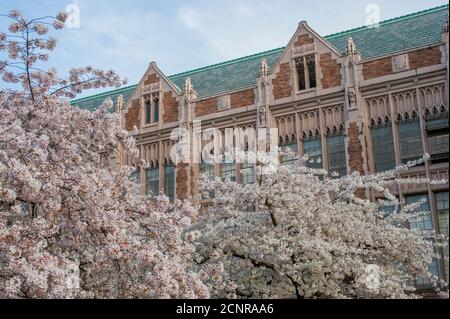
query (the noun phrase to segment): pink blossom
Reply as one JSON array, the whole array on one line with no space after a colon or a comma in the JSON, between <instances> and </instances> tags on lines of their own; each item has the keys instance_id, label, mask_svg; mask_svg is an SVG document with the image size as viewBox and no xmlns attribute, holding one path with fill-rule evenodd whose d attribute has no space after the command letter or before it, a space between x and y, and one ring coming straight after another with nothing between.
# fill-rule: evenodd
<instances>
[{"instance_id":1,"label":"pink blossom","mask_svg":"<svg viewBox=\"0 0 450 319\"><path fill-rule=\"evenodd\" d=\"M56 16L56 19L62 22L65 22L68 16L68 13L64 11L59 12Z\"/></svg>"},{"instance_id":2,"label":"pink blossom","mask_svg":"<svg viewBox=\"0 0 450 319\"><path fill-rule=\"evenodd\" d=\"M45 25L44 24L36 23L34 26L34 32L35 30L37 34L42 35L46 34L48 31L48 27Z\"/></svg>"}]
</instances>

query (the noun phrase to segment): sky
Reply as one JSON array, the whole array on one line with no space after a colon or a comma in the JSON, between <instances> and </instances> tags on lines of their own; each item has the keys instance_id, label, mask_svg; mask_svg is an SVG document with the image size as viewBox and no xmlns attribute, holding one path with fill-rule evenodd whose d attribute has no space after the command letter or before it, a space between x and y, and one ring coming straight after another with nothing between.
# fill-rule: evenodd
<instances>
[{"instance_id":1,"label":"sky","mask_svg":"<svg viewBox=\"0 0 450 319\"><path fill-rule=\"evenodd\" d=\"M55 14L59 11L68 9L72 13L69 26L55 34L58 40L58 45L49 62L62 75L66 74L70 67L91 65L105 69L113 69L132 84L139 82L149 63L154 60L165 74L169 75L284 46L288 43L300 21L304 20L321 35L326 35L373 23L377 17L383 20L449 3L441 0L364 0L314 1L292 0L152 0L15 0L0 0L0 14L9 12L13 8L20 10L30 18ZM0 31L6 31L7 21L0 16ZM86 95L100 92L89 91Z\"/></svg>"}]
</instances>

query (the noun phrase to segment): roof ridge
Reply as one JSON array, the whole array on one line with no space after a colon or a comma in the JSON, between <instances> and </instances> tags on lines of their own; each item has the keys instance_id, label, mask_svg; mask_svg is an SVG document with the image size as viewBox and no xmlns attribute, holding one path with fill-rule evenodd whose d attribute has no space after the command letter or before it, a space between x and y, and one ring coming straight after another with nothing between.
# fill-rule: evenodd
<instances>
[{"instance_id":1,"label":"roof ridge","mask_svg":"<svg viewBox=\"0 0 450 319\"><path fill-rule=\"evenodd\" d=\"M249 59L254 58L272 53L283 50L285 46L273 49L264 51L249 55L241 57L210 65L183 72L168 76L169 79L176 78L190 74L194 74L208 69L212 69L217 67L226 65L234 63L240 61L245 61Z\"/></svg>"},{"instance_id":2,"label":"roof ridge","mask_svg":"<svg viewBox=\"0 0 450 319\"><path fill-rule=\"evenodd\" d=\"M416 17L427 14L432 13L443 10L444 9L448 9L449 5L448 4L444 4L444 5L439 6L419 11L392 18L384 20L379 22L380 26L382 26L414 17ZM358 27L339 32L324 36L326 40L330 39L347 34L351 34L362 30L366 30L369 29L369 26L362 26Z\"/></svg>"},{"instance_id":3,"label":"roof ridge","mask_svg":"<svg viewBox=\"0 0 450 319\"><path fill-rule=\"evenodd\" d=\"M181 77L195 74L207 70L212 69L242 61L245 61L250 59L284 50L286 46L260 52L245 56L225 61L186 71L168 76L169 80L173 80ZM384 20L380 22L380 26L384 26L396 22L436 12L444 9L448 9L449 5L445 4L443 5L423 10ZM88 101L102 96L106 96L135 87L139 84L135 84L113 90L96 94L70 101L71 104L82 101ZM369 29L368 25L351 29L324 36L327 41L331 39L345 35L349 35L360 31Z\"/></svg>"},{"instance_id":4,"label":"roof ridge","mask_svg":"<svg viewBox=\"0 0 450 319\"><path fill-rule=\"evenodd\" d=\"M109 96L109 95L125 90L130 89L137 86L137 84L133 84L135 85L130 85L123 87L118 88L113 90L107 91L101 93L93 94L95 95L90 95L86 97L80 98L73 100L70 101L71 104L82 101L87 101L91 99L97 98L102 96L105 95Z\"/></svg>"}]
</instances>

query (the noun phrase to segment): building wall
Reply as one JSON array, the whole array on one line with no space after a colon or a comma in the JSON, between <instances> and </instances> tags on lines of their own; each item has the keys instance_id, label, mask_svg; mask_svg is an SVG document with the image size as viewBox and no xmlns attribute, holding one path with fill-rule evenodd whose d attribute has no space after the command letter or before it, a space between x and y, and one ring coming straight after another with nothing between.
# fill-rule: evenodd
<instances>
[{"instance_id":1,"label":"building wall","mask_svg":"<svg viewBox=\"0 0 450 319\"><path fill-rule=\"evenodd\" d=\"M375 173L379 163L376 141L377 128L388 127L382 132L392 139L392 160L395 165L401 164L408 150L408 141L402 141L403 123L417 123L421 141L416 144L417 157L430 152L437 131L430 128L430 123L438 119L448 119L448 40L442 44L399 53L370 60L361 60L357 53L340 54L306 29L300 29L267 78L269 95L265 96L268 108L269 124L279 129L280 141L287 144L295 142L298 155L304 154L305 145L312 138L320 140L324 168L329 170L330 164L328 140L331 135L343 134L344 141L346 173L357 171L363 174ZM142 88L137 91L123 115L125 128L130 130L137 125L140 130L136 140L141 150L141 158L160 166L160 187L164 187L164 165L170 165L170 132L177 127L191 128L194 119L201 120L204 127L255 127L257 120L257 108L261 102L259 81L255 78L255 87L198 99L194 93L181 92L169 84L157 68L150 68L143 80ZM438 230L442 222L438 210L441 204L437 194L448 191L448 185L423 185L393 188L393 192L402 200L414 195L423 195L428 199L433 227ZM198 164L178 164L175 171L175 199L192 198L197 194L199 169ZM303 52L308 51L315 56L317 87L299 92L294 60ZM403 177L427 177L431 179L448 179L448 152L447 157L439 160L429 160L423 165L412 169ZM160 92L162 97L161 122L142 126L145 90ZM441 262L437 266L441 277L448 276L448 267ZM141 169L142 192L146 192L145 171ZM236 181L243 180L237 163L236 164ZM376 198L381 195L362 191L361 195ZM220 165L215 165L215 173L220 176Z\"/></svg>"}]
</instances>

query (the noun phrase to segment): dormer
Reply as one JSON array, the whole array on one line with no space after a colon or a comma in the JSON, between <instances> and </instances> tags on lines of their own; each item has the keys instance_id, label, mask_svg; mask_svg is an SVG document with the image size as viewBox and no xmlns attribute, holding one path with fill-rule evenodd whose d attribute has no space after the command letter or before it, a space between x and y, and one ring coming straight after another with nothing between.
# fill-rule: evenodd
<instances>
[{"instance_id":1,"label":"dormer","mask_svg":"<svg viewBox=\"0 0 450 319\"><path fill-rule=\"evenodd\" d=\"M125 113L125 128L131 131L135 125L142 131L147 129L156 128L160 129L165 124L178 122L179 116L179 110L178 106L181 99L182 92L164 75L154 62L151 62L148 68L128 103Z\"/></svg>"},{"instance_id":2,"label":"dormer","mask_svg":"<svg viewBox=\"0 0 450 319\"><path fill-rule=\"evenodd\" d=\"M324 90L337 89L342 87L341 53L323 38L310 28L305 21L302 21L288 44L281 55L274 67L273 72L270 77L272 81L274 100L280 100L291 98L296 99L305 98L322 94Z\"/></svg>"}]
</instances>

